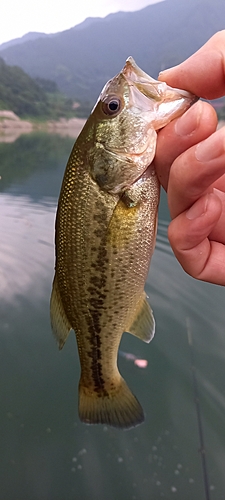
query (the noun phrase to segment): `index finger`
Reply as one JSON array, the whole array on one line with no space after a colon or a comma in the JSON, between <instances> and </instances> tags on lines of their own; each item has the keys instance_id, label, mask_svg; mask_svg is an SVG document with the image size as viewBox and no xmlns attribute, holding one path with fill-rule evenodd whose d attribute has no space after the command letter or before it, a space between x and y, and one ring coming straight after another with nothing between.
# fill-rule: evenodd
<instances>
[{"instance_id":1,"label":"index finger","mask_svg":"<svg viewBox=\"0 0 225 500\"><path fill-rule=\"evenodd\" d=\"M209 39L206 44L202 46L199 50L179 65L164 71L160 73L158 80L165 81L169 85L187 90L200 97L207 99L213 99L221 97L225 95L225 30L222 30Z\"/></svg>"}]
</instances>

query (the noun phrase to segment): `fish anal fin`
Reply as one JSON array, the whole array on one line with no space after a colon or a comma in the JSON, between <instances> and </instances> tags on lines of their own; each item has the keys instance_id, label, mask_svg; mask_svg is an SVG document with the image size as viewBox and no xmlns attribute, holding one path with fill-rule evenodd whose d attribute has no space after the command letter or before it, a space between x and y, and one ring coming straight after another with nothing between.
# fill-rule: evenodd
<instances>
[{"instance_id":1,"label":"fish anal fin","mask_svg":"<svg viewBox=\"0 0 225 500\"><path fill-rule=\"evenodd\" d=\"M146 292L143 292L142 296L138 302L134 313L132 317L130 326L125 330L128 332L144 341L144 342L149 343L154 336L155 330L155 322L152 310L147 300Z\"/></svg>"},{"instance_id":2,"label":"fish anal fin","mask_svg":"<svg viewBox=\"0 0 225 500\"><path fill-rule=\"evenodd\" d=\"M81 421L87 424L97 424L99 423L113 426L114 427L128 429L136 426L140 424L144 421L144 415L142 407L136 398L130 390L122 377L120 377L120 382L114 391L110 393L104 393L104 392L96 394L96 392L84 386L80 383L79 388L79 416Z\"/></svg>"},{"instance_id":3,"label":"fish anal fin","mask_svg":"<svg viewBox=\"0 0 225 500\"><path fill-rule=\"evenodd\" d=\"M59 292L57 280L57 276L55 275L52 288L52 292L50 302L50 313L51 323L53 334L58 344L59 349L62 349L68 337L69 333L71 329L71 326L66 316Z\"/></svg>"}]
</instances>

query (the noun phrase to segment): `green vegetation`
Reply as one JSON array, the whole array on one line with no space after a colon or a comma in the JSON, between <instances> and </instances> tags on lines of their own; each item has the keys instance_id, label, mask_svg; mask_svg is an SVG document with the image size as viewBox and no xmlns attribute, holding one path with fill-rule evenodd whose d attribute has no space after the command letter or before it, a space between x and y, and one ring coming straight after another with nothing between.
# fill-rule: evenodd
<instances>
[{"instance_id":1,"label":"green vegetation","mask_svg":"<svg viewBox=\"0 0 225 500\"><path fill-rule=\"evenodd\" d=\"M0 60L0 110L11 110L21 118L50 119L57 119L61 117L70 118L76 116L87 116L86 106L82 108L78 107L74 109L72 99L65 96L59 91L55 82L41 78L33 79L20 68L16 66L8 66L1 57Z\"/></svg>"}]
</instances>

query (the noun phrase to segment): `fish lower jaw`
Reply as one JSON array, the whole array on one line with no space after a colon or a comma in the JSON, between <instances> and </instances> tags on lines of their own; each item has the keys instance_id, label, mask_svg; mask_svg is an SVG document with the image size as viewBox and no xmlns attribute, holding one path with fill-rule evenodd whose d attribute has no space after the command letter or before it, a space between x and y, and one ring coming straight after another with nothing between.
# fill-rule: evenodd
<instances>
[{"instance_id":1,"label":"fish lower jaw","mask_svg":"<svg viewBox=\"0 0 225 500\"><path fill-rule=\"evenodd\" d=\"M157 134L155 130L152 126L148 124L147 129L147 139L142 148L140 148L140 140L138 143L136 140L137 144L136 151L134 145L132 145L133 153L129 147L123 148L123 152L119 150L114 150L111 154L115 155L119 159L123 161L128 161L132 163L136 163L140 161L140 158L145 158L148 154L149 158L149 163L151 162L155 154L157 138Z\"/></svg>"}]
</instances>

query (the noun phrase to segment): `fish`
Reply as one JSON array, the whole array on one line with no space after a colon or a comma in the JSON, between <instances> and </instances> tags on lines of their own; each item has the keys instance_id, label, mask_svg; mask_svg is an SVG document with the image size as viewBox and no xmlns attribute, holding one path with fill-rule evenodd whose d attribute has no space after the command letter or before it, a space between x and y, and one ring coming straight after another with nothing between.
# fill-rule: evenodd
<instances>
[{"instance_id":1,"label":"fish","mask_svg":"<svg viewBox=\"0 0 225 500\"><path fill-rule=\"evenodd\" d=\"M75 332L81 368L79 387L79 416L81 421L87 424L101 423L128 430L144 421L144 412L141 405L119 372L117 364L118 350L123 333L127 332L148 343L152 340L155 330L155 321L144 287L155 245L160 187L153 163L157 140L157 131L186 110L196 101L196 97L186 91L169 87L166 83L155 80L137 66L133 58L129 57L121 71L105 85L71 152L64 175L58 204L55 227L55 272L50 303L52 331L61 350L71 330Z\"/></svg>"}]
</instances>

